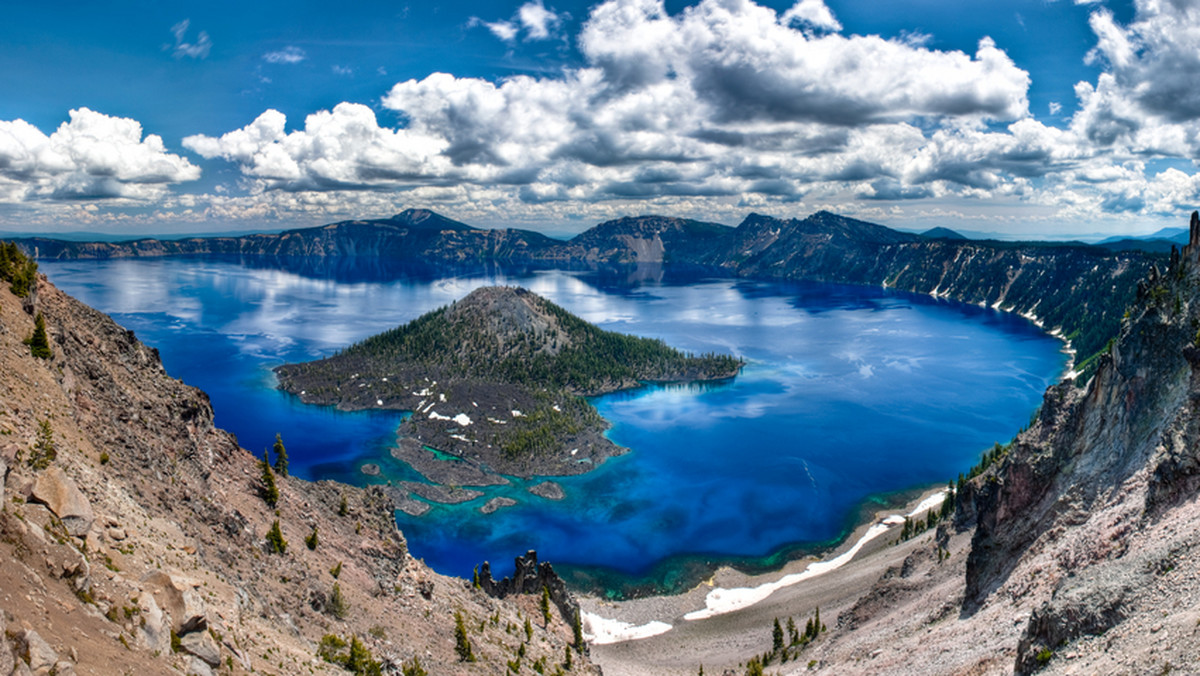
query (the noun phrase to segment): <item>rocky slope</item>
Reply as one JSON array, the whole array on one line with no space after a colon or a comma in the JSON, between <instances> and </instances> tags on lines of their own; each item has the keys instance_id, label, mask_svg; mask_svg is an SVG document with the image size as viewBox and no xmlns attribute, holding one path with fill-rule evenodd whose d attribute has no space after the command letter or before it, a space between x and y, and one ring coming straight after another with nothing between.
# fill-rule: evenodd
<instances>
[{"instance_id":1,"label":"rocky slope","mask_svg":"<svg viewBox=\"0 0 1200 676\"><path fill-rule=\"evenodd\" d=\"M477 229L424 210L408 210L390 219L346 222L270 235L169 241L147 240L119 243L81 243L39 239L21 241L22 247L43 257L84 258L175 255L226 254L254 258L287 256L381 261L398 260L431 263L530 262L553 265L608 264L629 265L664 264L711 269L742 277L825 281L882 286L994 307L1031 317L1070 340L1090 374L1090 358L1099 354L1118 329L1124 308L1132 301L1137 281L1146 277L1152 264L1165 264L1167 255L1066 243L1014 243L916 235L822 211L801 219L780 219L751 213L737 228L658 215L623 218L598 225L565 243L529 231ZM331 265L314 263L315 268L329 270Z\"/></svg>"},{"instance_id":2,"label":"rocky slope","mask_svg":"<svg viewBox=\"0 0 1200 676\"><path fill-rule=\"evenodd\" d=\"M637 387L644 381L679 382L732 378L743 363L728 355L686 355L658 341L603 331L523 288L484 286L456 302L396 328L366 339L326 359L276 367L280 388L299 396L306 403L337 406L344 409L387 408L414 412L401 426L401 457L438 483L459 486L487 485L505 481L498 474L526 476L579 474L594 468L610 456L625 452L602 434L609 426L583 397ZM459 462L430 462L433 448Z\"/></svg>"},{"instance_id":3,"label":"rocky slope","mask_svg":"<svg viewBox=\"0 0 1200 676\"><path fill-rule=\"evenodd\" d=\"M917 539L902 568L884 573L866 594L837 601L837 628L803 655L821 673L1191 673L1200 660L1200 485L1200 346L1200 215L1192 214L1190 243L1163 273L1153 269L1142 283L1111 349L1099 361L1095 376L1085 382L1070 380L1048 390L1037 421L1016 437L1002 458L959 492L957 520ZM813 673L807 668L791 668L780 673Z\"/></svg>"},{"instance_id":4,"label":"rocky slope","mask_svg":"<svg viewBox=\"0 0 1200 676\"><path fill-rule=\"evenodd\" d=\"M539 608L540 594L519 594L498 601L462 580L440 576L409 556L384 492L278 476L279 499L274 509L264 502L261 467L229 434L216 428L207 396L165 374L156 352L105 316L73 300L39 277L31 295L22 299L0 286L0 674L343 673L343 667L317 657L320 651L358 673L416 673L416 659L429 674L501 674L518 662L525 671L538 663L545 673L597 673L585 656L571 650L572 669L562 667L573 639L573 619L554 609L547 624ZM42 315L53 356L35 359L26 343ZM477 661L462 662L456 649L456 613ZM276 521L287 544L282 554L273 550L267 535Z\"/></svg>"}]
</instances>

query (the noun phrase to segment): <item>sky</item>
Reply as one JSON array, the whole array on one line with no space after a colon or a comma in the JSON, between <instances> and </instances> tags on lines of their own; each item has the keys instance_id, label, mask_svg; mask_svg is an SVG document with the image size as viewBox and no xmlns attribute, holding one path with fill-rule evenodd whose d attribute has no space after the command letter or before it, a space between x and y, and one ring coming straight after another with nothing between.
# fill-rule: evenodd
<instances>
[{"instance_id":1,"label":"sky","mask_svg":"<svg viewBox=\"0 0 1200 676\"><path fill-rule=\"evenodd\" d=\"M0 24L0 231L148 235L284 229L426 208L477 226L529 228L564 237L611 218L654 213L737 225L749 212L800 218L822 209L913 231L936 226L1030 238L1108 236L1182 226L1200 202L1200 0L698 0L519 0L515 2L142 2L6 2Z\"/></svg>"}]
</instances>

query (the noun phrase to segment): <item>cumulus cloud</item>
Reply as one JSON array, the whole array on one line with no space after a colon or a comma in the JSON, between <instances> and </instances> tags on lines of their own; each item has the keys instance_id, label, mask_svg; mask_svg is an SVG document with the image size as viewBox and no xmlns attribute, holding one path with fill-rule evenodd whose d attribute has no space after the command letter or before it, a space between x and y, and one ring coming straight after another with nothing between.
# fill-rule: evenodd
<instances>
[{"instance_id":1,"label":"cumulus cloud","mask_svg":"<svg viewBox=\"0 0 1200 676\"><path fill-rule=\"evenodd\" d=\"M172 26L171 31L175 39L173 47L173 56L177 59L185 57L197 59L205 59L209 55L212 45L211 37L204 31L200 31L194 43L186 42L188 30L190 25L190 19L186 19Z\"/></svg>"},{"instance_id":2,"label":"cumulus cloud","mask_svg":"<svg viewBox=\"0 0 1200 676\"><path fill-rule=\"evenodd\" d=\"M1095 82L1076 85L1077 110L1064 130L1034 119L1028 105L1029 76L991 38L982 38L973 53L932 49L926 36L911 34L894 39L846 34L823 0L802 0L781 14L748 0L704 0L673 15L660 0L608 0L593 8L577 40L585 64L552 77L513 76L496 82L441 73L397 83L381 101L401 118L397 128L382 127L369 107L347 103L308 116L302 127L288 131L285 116L271 109L245 127L219 137L189 136L183 145L206 158L222 158L238 164L254 195L291 195L289 205L308 193L409 194L470 208L463 200L479 200L514 213L597 213L626 202L703 212L803 203L845 209L855 201L904 203L953 199L1041 205L1074 216L1170 209L1196 195L1197 180L1177 169L1147 177L1143 158L1163 153L1200 157L1200 105L1185 85L1200 54L1188 45L1200 44L1200 18L1188 4L1139 0L1137 20L1121 27L1104 8L1092 14L1097 45L1090 58L1105 70ZM547 37L561 25L554 10L530 1L508 21L481 24L506 41ZM1170 75L1177 62L1185 75Z\"/></svg>"},{"instance_id":3,"label":"cumulus cloud","mask_svg":"<svg viewBox=\"0 0 1200 676\"><path fill-rule=\"evenodd\" d=\"M441 176L450 177L449 162L442 157L444 141L407 130L392 130L379 127L373 110L360 104L341 103L331 111L323 111L309 115L302 130L287 132L285 115L269 109L247 126L216 138L200 135L185 138L182 145L205 158L220 157L240 164L244 174L259 181L262 187L289 191L351 189L396 185L422 178Z\"/></svg>"},{"instance_id":4,"label":"cumulus cloud","mask_svg":"<svg viewBox=\"0 0 1200 676\"><path fill-rule=\"evenodd\" d=\"M85 108L70 110L70 119L48 136L24 120L0 121L0 201L11 203L39 200L96 200L114 198L154 200L166 194L166 185L198 179L201 171L184 158L167 152L160 137L152 134L143 136L142 126L135 120L104 115Z\"/></svg>"},{"instance_id":5,"label":"cumulus cloud","mask_svg":"<svg viewBox=\"0 0 1200 676\"><path fill-rule=\"evenodd\" d=\"M1189 0L1162 2L1158 0L1137 0L1135 20L1126 26L1119 25L1110 11L1102 7L1091 15L1090 24L1098 42L1088 56L1089 62L1104 66L1105 70L1095 84L1081 83L1075 89L1082 108L1075 121L1081 131L1098 144L1108 146L1121 145L1133 151L1195 156L1200 150L1200 89L1195 85L1200 78L1200 11L1200 3Z\"/></svg>"},{"instance_id":6,"label":"cumulus cloud","mask_svg":"<svg viewBox=\"0 0 1200 676\"><path fill-rule=\"evenodd\" d=\"M531 1L519 7L518 16L521 24L525 29L530 40L542 40L550 38L552 31L558 27L562 20L559 14L546 8L541 0Z\"/></svg>"},{"instance_id":7,"label":"cumulus cloud","mask_svg":"<svg viewBox=\"0 0 1200 676\"><path fill-rule=\"evenodd\" d=\"M827 31L840 31L842 26L822 0L801 0L782 15L782 23L787 24L796 23Z\"/></svg>"},{"instance_id":8,"label":"cumulus cloud","mask_svg":"<svg viewBox=\"0 0 1200 676\"><path fill-rule=\"evenodd\" d=\"M287 46L282 49L269 52L263 55L263 59L269 63L278 64L295 64L305 60L307 56L304 50L295 46Z\"/></svg>"}]
</instances>

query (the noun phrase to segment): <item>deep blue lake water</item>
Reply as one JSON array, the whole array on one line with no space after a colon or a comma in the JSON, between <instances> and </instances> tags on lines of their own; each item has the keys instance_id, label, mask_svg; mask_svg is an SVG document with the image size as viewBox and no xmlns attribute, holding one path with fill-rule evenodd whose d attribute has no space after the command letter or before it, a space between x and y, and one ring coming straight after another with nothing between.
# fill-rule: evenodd
<instances>
[{"instance_id":1,"label":"deep blue lake water","mask_svg":"<svg viewBox=\"0 0 1200 676\"><path fill-rule=\"evenodd\" d=\"M105 312L159 350L169 373L211 394L217 424L235 433L244 447L260 454L280 431L288 448L293 474L312 479L335 479L356 484L420 477L387 454L402 414L394 412L347 413L305 405L275 389L271 366L316 358L462 297L478 285L522 285L606 329L659 338L684 350L730 352L747 358L745 371L731 382L708 386L654 386L593 400L602 415L613 423L610 439L633 450L586 475L558 479L568 496L558 503L525 492L530 483L518 480L461 506L437 505L423 517L397 516L413 553L441 572L466 576L484 559L501 573L511 570L513 557L533 547L580 585L612 589L677 589L724 561L750 568L774 565L799 550L829 544L851 529L860 509L895 494L951 479L969 468L994 441L1006 442L1026 422L1067 361L1060 344L1023 319L986 309L874 288L739 280L664 273L658 269L607 273L520 269L446 270L343 261L331 268L315 261L251 261L184 259L41 262L41 268L59 287ZM487 516L476 511L488 497L514 497L520 503ZM385 476L371 480L359 470L369 461L382 465Z\"/></svg>"}]
</instances>

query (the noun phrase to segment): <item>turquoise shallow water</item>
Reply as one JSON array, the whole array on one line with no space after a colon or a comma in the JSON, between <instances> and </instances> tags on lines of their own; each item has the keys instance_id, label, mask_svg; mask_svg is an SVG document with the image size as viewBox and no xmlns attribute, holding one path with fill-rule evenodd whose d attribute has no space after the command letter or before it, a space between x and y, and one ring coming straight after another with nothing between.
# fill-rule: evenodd
<instances>
[{"instance_id":1,"label":"turquoise shallow water","mask_svg":"<svg viewBox=\"0 0 1200 676\"><path fill-rule=\"evenodd\" d=\"M161 352L169 373L210 393L219 425L237 434L243 446L259 453L282 432L296 475L357 483L420 478L386 453L402 414L391 412L344 413L305 405L273 389L272 365L315 358L461 297L484 284L519 284L608 329L660 338L685 350L732 352L748 359L744 373L731 381L708 385L650 386L593 400L613 426L609 438L634 450L583 476L559 478L568 496L558 503L530 495L521 479L460 506L437 505L424 517L397 516L413 552L441 572L468 576L475 564L490 559L501 574L511 568L512 557L534 547L580 585L623 591L678 588L722 561L751 567L775 564L794 548L827 544L846 533L865 501L956 477L995 441L1006 441L1025 423L1066 363L1060 344L1021 318L971 306L872 288L722 279L656 270L595 272L526 269L444 270L383 265L324 267L311 261L237 261L216 259L44 262L41 267L57 285L111 315ZM489 497L513 497L519 504L487 516L476 511ZM367 461L382 465L382 477L366 477L359 469Z\"/></svg>"}]
</instances>

